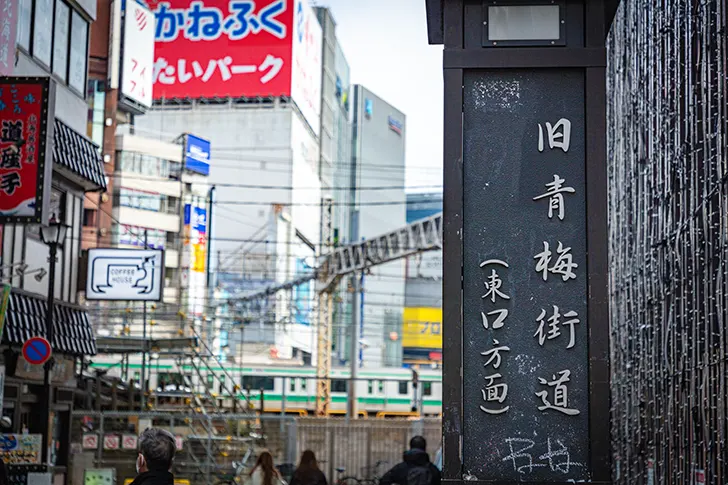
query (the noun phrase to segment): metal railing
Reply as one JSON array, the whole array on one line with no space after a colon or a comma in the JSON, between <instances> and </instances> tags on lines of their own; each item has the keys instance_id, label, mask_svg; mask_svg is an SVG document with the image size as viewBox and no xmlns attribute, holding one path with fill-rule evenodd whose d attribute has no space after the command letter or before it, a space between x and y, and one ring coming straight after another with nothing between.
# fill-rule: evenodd
<instances>
[{"instance_id":1,"label":"metal railing","mask_svg":"<svg viewBox=\"0 0 728 485\"><path fill-rule=\"evenodd\" d=\"M203 415L192 412L99 412L73 411L71 433L72 458L69 471L71 483L83 483L77 481L87 468L115 468L118 483L135 476L136 447L125 446L125 438L135 437L147 426L161 427L168 430L178 437L179 445L172 470L176 478L187 479L192 483L212 485L231 478L235 472L233 465L250 456L250 463L263 450L271 451L275 464L293 468L304 450L310 449L315 453L330 483L336 479L336 468L344 467L347 475L369 480L399 462L412 436L423 435L428 440L430 453L434 457L441 441L441 423L440 419L410 420L402 419L380 420L347 420L343 418L298 418L279 416L252 416L248 414L213 414Z\"/></svg>"}]
</instances>

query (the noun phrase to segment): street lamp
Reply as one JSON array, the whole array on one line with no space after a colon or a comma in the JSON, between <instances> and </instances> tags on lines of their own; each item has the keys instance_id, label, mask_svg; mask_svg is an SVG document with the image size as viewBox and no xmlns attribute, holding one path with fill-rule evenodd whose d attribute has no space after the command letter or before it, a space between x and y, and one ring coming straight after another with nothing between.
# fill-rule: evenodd
<instances>
[{"instance_id":1,"label":"street lamp","mask_svg":"<svg viewBox=\"0 0 728 485\"><path fill-rule=\"evenodd\" d=\"M46 337L52 349L54 334L53 321L55 274L58 247L62 245L68 229L66 225L58 221L54 215L47 225L39 227L42 241L49 247L49 276L46 317ZM50 380L50 373L55 360L51 357L44 365L43 404L43 411L42 459L44 464L49 464L50 424L50 411L52 398Z\"/></svg>"}]
</instances>

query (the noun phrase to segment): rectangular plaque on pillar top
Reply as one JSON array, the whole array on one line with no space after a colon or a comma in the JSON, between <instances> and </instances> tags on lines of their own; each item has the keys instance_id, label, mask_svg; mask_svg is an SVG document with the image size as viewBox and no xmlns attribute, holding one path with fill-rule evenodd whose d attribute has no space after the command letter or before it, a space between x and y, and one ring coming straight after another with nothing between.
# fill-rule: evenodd
<instances>
[{"instance_id":1,"label":"rectangular plaque on pillar top","mask_svg":"<svg viewBox=\"0 0 728 485\"><path fill-rule=\"evenodd\" d=\"M589 376L587 302L585 156L585 83L583 70L473 71L464 74L464 184L463 301L464 429L463 444L464 478L490 481L559 482L589 480Z\"/></svg>"}]
</instances>

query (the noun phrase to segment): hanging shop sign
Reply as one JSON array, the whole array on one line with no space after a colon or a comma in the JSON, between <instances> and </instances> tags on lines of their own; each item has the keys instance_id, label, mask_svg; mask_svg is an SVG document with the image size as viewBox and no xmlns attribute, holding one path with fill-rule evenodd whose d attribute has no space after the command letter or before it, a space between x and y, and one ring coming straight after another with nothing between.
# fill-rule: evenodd
<instances>
[{"instance_id":1,"label":"hanging shop sign","mask_svg":"<svg viewBox=\"0 0 728 485\"><path fill-rule=\"evenodd\" d=\"M47 222L50 198L50 184L52 176L52 134L55 85L48 77L0 77L0 224L34 224Z\"/></svg>"}]
</instances>

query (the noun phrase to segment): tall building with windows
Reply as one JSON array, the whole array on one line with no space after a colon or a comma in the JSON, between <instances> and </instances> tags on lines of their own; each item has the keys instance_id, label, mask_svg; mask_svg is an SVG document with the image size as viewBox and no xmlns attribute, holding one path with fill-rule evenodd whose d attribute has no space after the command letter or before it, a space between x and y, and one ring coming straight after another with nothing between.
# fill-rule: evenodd
<instances>
[{"instance_id":1,"label":"tall building with windows","mask_svg":"<svg viewBox=\"0 0 728 485\"><path fill-rule=\"evenodd\" d=\"M0 15L0 73L4 76L0 82L0 155L0 280L8 299L0 348L3 377L3 413L12 423L7 433L45 434L50 425L48 449L54 483L65 483L70 457L68 441L61 438L71 426L78 361L97 352L93 330L95 315L79 304L79 275L84 198L90 194L103 193L107 185L98 148L86 136L87 103L86 98L89 37L89 25L97 17L96 0L19 0L17 9L4 7ZM55 363L50 386L52 420L39 419L39 405L46 395L43 391L44 367L27 362L19 350L31 336L49 336ZM40 226L52 222L66 226L65 237L58 241L54 275L50 267L50 244ZM45 318L48 313L49 291L53 305L52 322L54 333L53 339L46 332Z\"/></svg>"},{"instance_id":2,"label":"tall building with windows","mask_svg":"<svg viewBox=\"0 0 728 485\"><path fill-rule=\"evenodd\" d=\"M237 296L310 273L322 248L322 206L337 195L332 190L337 162L348 157L347 113L348 67L336 41L334 23L327 9L312 9L306 0L258 1L256 7L284 3L286 7L274 16L283 29L275 35L263 28L241 39L222 31L219 38L190 40L194 32L172 38L161 32L156 42L157 62L168 64L155 85L153 109L134 120L136 131L168 141L181 132L191 132L210 140L215 152L215 162L211 167L209 182L216 185L212 235L215 248L213 263L217 295L222 302L234 301ZM263 308L219 308L228 323L221 331L221 347L226 358L253 360L312 362L317 342L312 314L314 300L313 283L271 298ZM218 71L208 80L180 78L178 59L185 59L185 67L194 62L207 66L210 52L229 57L236 69L227 76ZM215 6L225 17L231 12L228 0L205 0L205 6ZM188 15L188 9L177 9L175 14ZM255 64L256 69L252 72L242 68ZM157 8L157 15L168 15Z\"/></svg>"},{"instance_id":3,"label":"tall building with windows","mask_svg":"<svg viewBox=\"0 0 728 485\"><path fill-rule=\"evenodd\" d=\"M210 249L206 234L209 185L205 174L185 169L187 135L180 133L165 138L145 136L134 124L151 106L153 94L154 16L144 1L97 0L97 17L90 30L91 45L86 96L87 105L86 132L100 148L108 186L107 193L88 196L84 202L82 248L106 247L163 249L165 253L165 288L162 302L148 306L147 318L148 336L177 337L187 318L203 319L207 297L205 290L207 254ZM91 307L102 316L97 332L101 337L138 336L143 334L143 304L124 302L92 302Z\"/></svg>"},{"instance_id":4,"label":"tall building with windows","mask_svg":"<svg viewBox=\"0 0 728 485\"><path fill-rule=\"evenodd\" d=\"M115 183L111 196L112 202L110 240L110 247L164 249L165 285L162 301L147 312L147 330L150 337L167 338L190 335L190 331L183 332L189 319L197 319L201 323L207 313L206 272L208 242L206 236L209 187L206 176L185 168L185 135L176 144L125 132L121 129L115 140L115 170L113 174ZM96 330L100 336L140 336L143 332L143 302L99 302L94 304L106 316ZM194 246L201 241L202 246L196 254ZM192 236L193 229L198 233Z\"/></svg>"},{"instance_id":5,"label":"tall building with windows","mask_svg":"<svg viewBox=\"0 0 728 485\"><path fill-rule=\"evenodd\" d=\"M403 113L363 86L353 85L352 147L349 177L349 241L356 241L377 236L406 225L405 171L405 153L406 117ZM400 330L404 306L405 278L405 262L401 260L378 266L363 276L357 275L350 280L350 287L353 291L346 296L348 303L345 308L349 320L359 327L360 343L359 359L364 367L399 366L401 362Z\"/></svg>"}]
</instances>

